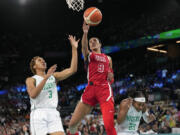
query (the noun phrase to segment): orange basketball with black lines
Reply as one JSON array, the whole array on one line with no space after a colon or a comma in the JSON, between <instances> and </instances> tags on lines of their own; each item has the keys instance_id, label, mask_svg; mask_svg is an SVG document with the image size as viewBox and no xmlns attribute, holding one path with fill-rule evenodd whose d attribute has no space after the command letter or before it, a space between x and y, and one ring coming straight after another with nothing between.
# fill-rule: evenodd
<instances>
[{"instance_id":1,"label":"orange basketball with black lines","mask_svg":"<svg viewBox=\"0 0 180 135\"><path fill-rule=\"evenodd\" d=\"M99 24L102 20L102 14L100 10L98 8L94 7L89 7L91 8L87 8L84 12L84 15L83 16L86 23L87 24L91 26L95 26Z\"/></svg>"}]
</instances>

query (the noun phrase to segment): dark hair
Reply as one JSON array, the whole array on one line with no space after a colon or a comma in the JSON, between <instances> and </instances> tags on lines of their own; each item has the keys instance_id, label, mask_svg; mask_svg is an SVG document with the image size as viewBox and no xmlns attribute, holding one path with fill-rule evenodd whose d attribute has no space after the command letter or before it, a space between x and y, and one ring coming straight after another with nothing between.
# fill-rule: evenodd
<instances>
[{"instance_id":1,"label":"dark hair","mask_svg":"<svg viewBox=\"0 0 180 135\"><path fill-rule=\"evenodd\" d=\"M92 37L89 39L94 38L98 39L99 42L102 46L102 44L101 40L97 37Z\"/></svg>"},{"instance_id":2,"label":"dark hair","mask_svg":"<svg viewBox=\"0 0 180 135\"><path fill-rule=\"evenodd\" d=\"M36 56L32 58L30 64L30 68L33 74L36 74L36 72L34 68L33 67L35 64L36 59L40 57L41 56Z\"/></svg>"},{"instance_id":3,"label":"dark hair","mask_svg":"<svg viewBox=\"0 0 180 135\"><path fill-rule=\"evenodd\" d=\"M133 88L129 88L127 92L128 93L128 97L134 98L139 97L145 97L147 99L146 89L140 89L136 90L138 89L134 87Z\"/></svg>"}]
</instances>

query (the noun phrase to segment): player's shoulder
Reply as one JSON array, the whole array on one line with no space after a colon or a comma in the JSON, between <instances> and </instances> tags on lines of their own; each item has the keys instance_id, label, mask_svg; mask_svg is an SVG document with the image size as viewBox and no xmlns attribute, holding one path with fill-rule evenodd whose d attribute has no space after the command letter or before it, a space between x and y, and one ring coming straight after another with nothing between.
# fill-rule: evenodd
<instances>
[{"instance_id":1,"label":"player's shoulder","mask_svg":"<svg viewBox=\"0 0 180 135\"><path fill-rule=\"evenodd\" d=\"M30 80L34 79L33 76L29 76L31 77L27 77L26 80Z\"/></svg>"},{"instance_id":2,"label":"player's shoulder","mask_svg":"<svg viewBox=\"0 0 180 135\"><path fill-rule=\"evenodd\" d=\"M33 76L30 77L27 77L26 79L26 83L33 82L36 80L33 78Z\"/></svg>"}]
</instances>

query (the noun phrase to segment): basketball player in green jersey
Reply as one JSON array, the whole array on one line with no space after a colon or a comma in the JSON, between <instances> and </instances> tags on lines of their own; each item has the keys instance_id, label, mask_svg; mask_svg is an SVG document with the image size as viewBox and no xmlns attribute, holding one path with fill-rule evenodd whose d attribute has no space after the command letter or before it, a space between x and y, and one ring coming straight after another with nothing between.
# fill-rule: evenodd
<instances>
[{"instance_id":1,"label":"basketball player in green jersey","mask_svg":"<svg viewBox=\"0 0 180 135\"><path fill-rule=\"evenodd\" d=\"M48 134L53 135L65 135L60 116L58 111L56 110L58 102L57 86L57 82L66 79L77 71L78 55L77 53L78 43L80 41L75 39L77 38L70 35L69 38L68 38L72 47L72 56L71 63L70 67L60 72L55 72L57 66L56 64L49 68L49 70L45 74L46 67L47 69L45 60L41 57L37 56L32 59L30 63L30 67L32 72L33 72L34 76L27 78L26 81L27 91L30 97L31 107L30 121L30 125L31 135L44 135Z\"/></svg>"},{"instance_id":2,"label":"basketball player in green jersey","mask_svg":"<svg viewBox=\"0 0 180 135\"><path fill-rule=\"evenodd\" d=\"M125 99L121 101L119 108L119 110L117 118L116 130L118 135L138 135L137 130L142 116L146 123L150 123L151 121L155 120L155 119L154 115L150 115L146 106L146 99L144 93L140 91L135 91L132 97L130 98Z\"/></svg>"}]
</instances>

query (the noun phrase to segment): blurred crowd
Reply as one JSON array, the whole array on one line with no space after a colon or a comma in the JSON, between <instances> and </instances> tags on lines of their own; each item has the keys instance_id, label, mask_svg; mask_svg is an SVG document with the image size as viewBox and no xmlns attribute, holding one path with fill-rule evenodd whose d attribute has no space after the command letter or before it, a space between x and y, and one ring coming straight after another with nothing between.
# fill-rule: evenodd
<instances>
[{"instance_id":1,"label":"blurred crowd","mask_svg":"<svg viewBox=\"0 0 180 135\"><path fill-rule=\"evenodd\" d=\"M161 102L157 102L153 105L150 103L148 103L148 108L149 106L150 112L148 113L152 113L156 116L156 120L148 124L147 124L142 120L138 130L139 133L143 134L147 134L166 133L172 133L172 129L176 127L180 127L180 114L179 116L180 111L178 111L179 107L178 109L177 106L172 106L170 101L166 102L162 101ZM92 113L86 116L81 122L78 127L78 131L82 134L87 135L101 135L106 134L105 132L103 120L98 105L92 112ZM63 120L67 134L69 132L68 125L68 123L71 117L71 115L67 116L63 119ZM116 126L116 119L119 105L116 105L115 120L114 122Z\"/></svg>"},{"instance_id":2,"label":"blurred crowd","mask_svg":"<svg viewBox=\"0 0 180 135\"><path fill-rule=\"evenodd\" d=\"M179 112L180 114L179 108L180 110L178 103L173 101L162 101L158 102L154 102L154 104L149 103L150 111L150 113L154 114L156 116L156 120L150 123L151 124L146 124L142 122L140 126L139 127L139 132L142 134L150 134L167 133L174 133L173 128L180 127Z\"/></svg>"},{"instance_id":3,"label":"blurred crowd","mask_svg":"<svg viewBox=\"0 0 180 135\"><path fill-rule=\"evenodd\" d=\"M172 133L173 128L180 128L180 108L177 102L176 103L172 100L168 100L170 101L165 101L149 102L148 105L149 109L149 113L153 113L156 117L156 120L148 124L146 124L142 119L139 127L138 132L142 134L147 134L168 133ZM8 116L6 111L6 115L3 116L1 113L0 117L1 122L0 129L0 134L5 135L30 135L29 130L29 114L25 115L26 114L20 115L15 115L11 117L9 114ZM83 135L106 135L106 134L103 121L102 116L100 112L99 106L97 106L92 110L91 114L85 116L85 117L80 123L78 127L78 131ZM64 128L66 133L69 133L68 125L71 117L72 113L62 118ZM116 124L116 120L118 109L118 105L116 105L115 119L114 123Z\"/></svg>"},{"instance_id":4,"label":"blurred crowd","mask_svg":"<svg viewBox=\"0 0 180 135\"><path fill-rule=\"evenodd\" d=\"M0 111L1 109L0 116L0 134L3 135L30 135L29 130L29 113L26 114L25 112L21 113L23 112L20 113L20 109L18 107L14 107L9 104L11 103L2 103L0 106ZM7 102L9 101L4 101Z\"/></svg>"}]
</instances>

